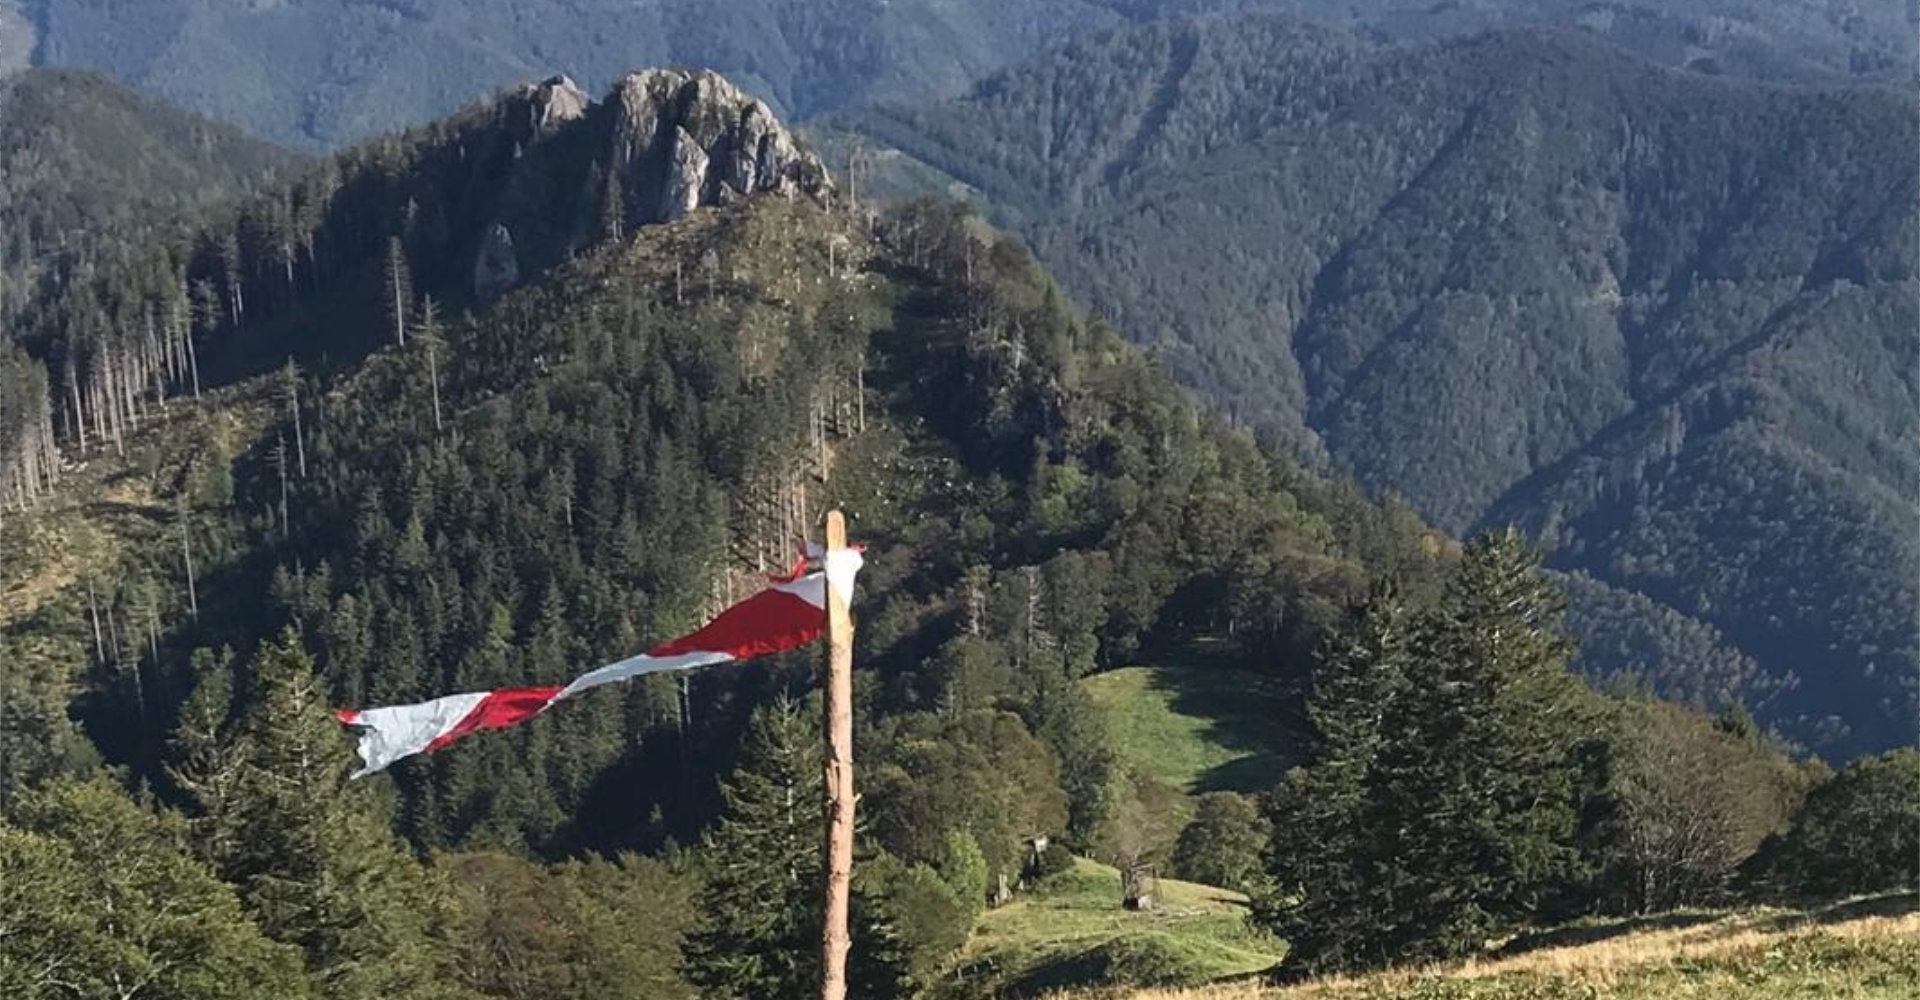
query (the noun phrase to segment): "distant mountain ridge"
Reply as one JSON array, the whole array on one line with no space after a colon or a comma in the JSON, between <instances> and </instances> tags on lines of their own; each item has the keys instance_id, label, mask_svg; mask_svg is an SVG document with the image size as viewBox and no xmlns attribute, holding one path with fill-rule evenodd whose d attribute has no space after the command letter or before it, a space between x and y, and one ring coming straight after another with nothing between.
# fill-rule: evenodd
<instances>
[{"instance_id":1,"label":"distant mountain ridge","mask_svg":"<svg viewBox=\"0 0 1920 1000\"><path fill-rule=\"evenodd\" d=\"M236 192L297 160L292 153L125 87L97 73L54 69L34 69L0 78L0 318L5 318L23 297L23 283L58 254L116 227L157 225L179 211Z\"/></svg>"},{"instance_id":2,"label":"distant mountain ridge","mask_svg":"<svg viewBox=\"0 0 1920 1000\"><path fill-rule=\"evenodd\" d=\"M1912 82L1916 36L1908 14L1891 4L1861 5L1839 0L1167 0L660 0L541 0L511 4L495 0L328 0L238 4L220 0L13 0L34 30L38 63L94 68L291 146L329 147L429 120L507 85L567 71L593 89L608 84L634 65L677 65L718 70L795 120L876 100L924 100L958 95L983 76L1067 42L1173 15L1263 8L1312 18L1394 42L1454 36L1515 23L1574 26L1671 66L1778 80Z\"/></svg>"},{"instance_id":3,"label":"distant mountain ridge","mask_svg":"<svg viewBox=\"0 0 1920 1000\"><path fill-rule=\"evenodd\" d=\"M1910 529L1920 477L1916 448L1915 116L1912 101L1872 89L1810 90L1674 74L1575 35L1512 31L1400 50L1281 17L1246 15L1169 23L1104 37L989 80L959 102L855 111L826 122L963 184L1025 235L1073 293L1152 349L1200 396L1378 489L1399 492L1451 531L1518 521L1556 549L1555 564L1706 623L1740 652L1726 666L1750 656L1772 680L1767 712L1807 740L1880 747L1910 736L1917 652L1912 625L1920 552Z\"/></svg>"}]
</instances>

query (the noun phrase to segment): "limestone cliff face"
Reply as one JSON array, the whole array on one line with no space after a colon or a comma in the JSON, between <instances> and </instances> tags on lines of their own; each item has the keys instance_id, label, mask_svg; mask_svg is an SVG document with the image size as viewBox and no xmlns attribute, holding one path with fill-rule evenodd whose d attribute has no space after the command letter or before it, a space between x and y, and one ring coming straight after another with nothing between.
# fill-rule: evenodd
<instances>
[{"instance_id":1,"label":"limestone cliff face","mask_svg":"<svg viewBox=\"0 0 1920 1000\"><path fill-rule=\"evenodd\" d=\"M531 119L536 135L548 135L572 122L585 117L592 103L591 98L568 77L556 76L526 89L523 93L532 114Z\"/></svg>"},{"instance_id":2,"label":"limestone cliff face","mask_svg":"<svg viewBox=\"0 0 1920 1000\"><path fill-rule=\"evenodd\" d=\"M498 103L490 137L470 137L465 146L490 145L506 162L495 208L473 249L475 296L488 301L552 263L596 241L621 236L641 226L675 221L698 209L756 195L826 197L832 186L826 170L814 155L803 148L766 105L713 72L644 69L626 76L598 103L566 77L556 77L512 91Z\"/></svg>"},{"instance_id":3,"label":"limestone cliff face","mask_svg":"<svg viewBox=\"0 0 1920 1000\"><path fill-rule=\"evenodd\" d=\"M614 163L626 172L628 223L633 224L675 220L698 207L722 202L731 197L761 193L822 193L829 185L826 172L817 159L802 149L764 103L745 94L716 73L648 70L629 75L616 86L606 103L612 106L611 139Z\"/></svg>"}]
</instances>

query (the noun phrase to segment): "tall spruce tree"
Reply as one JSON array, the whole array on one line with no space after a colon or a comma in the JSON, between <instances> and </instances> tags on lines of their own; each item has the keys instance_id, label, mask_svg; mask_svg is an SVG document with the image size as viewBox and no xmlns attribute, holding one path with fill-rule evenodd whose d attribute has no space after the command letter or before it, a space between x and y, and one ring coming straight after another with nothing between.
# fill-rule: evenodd
<instances>
[{"instance_id":1,"label":"tall spruce tree","mask_svg":"<svg viewBox=\"0 0 1920 1000\"><path fill-rule=\"evenodd\" d=\"M822 866L821 810L824 797L820 734L795 704L783 702L755 713L738 768L723 789L726 812L706 844L707 879L699 898L700 920L684 947L685 974L704 996L729 1000L805 995L817 988Z\"/></svg>"},{"instance_id":2,"label":"tall spruce tree","mask_svg":"<svg viewBox=\"0 0 1920 1000\"><path fill-rule=\"evenodd\" d=\"M1362 860L1367 857L1367 831L1361 826L1370 778L1383 741L1386 722L1405 690L1418 621L1390 583L1382 583L1363 601L1350 608L1341 626L1326 640L1313 674L1306 710L1313 748L1310 765L1290 771L1269 799L1268 814L1273 826L1266 890L1255 899L1255 916L1290 941L1289 965L1307 969L1351 964L1374 953L1372 912L1386 901L1367 898L1379 889L1360 878Z\"/></svg>"},{"instance_id":3,"label":"tall spruce tree","mask_svg":"<svg viewBox=\"0 0 1920 1000\"><path fill-rule=\"evenodd\" d=\"M818 989L823 885L822 822L825 799L823 760L818 728L797 704L783 700L754 713L737 771L722 789L727 811L705 845L706 882L698 898L698 919L683 946L684 975L705 997L732 1000L806 996ZM890 1000L910 992L914 972L934 942L908 939L915 932L900 910L914 904L888 896L889 879L857 875L852 895L849 995L854 1000Z\"/></svg>"},{"instance_id":4,"label":"tall spruce tree","mask_svg":"<svg viewBox=\"0 0 1920 1000\"><path fill-rule=\"evenodd\" d=\"M237 716L219 736L217 753L210 750L207 732L227 695L218 673L202 681L211 693L191 700L190 728L181 733L176 774L201 808L199 844L223 879L235 886L247 912L271 939L299 947L321 996L330 1000L381 1000L399 996L427 998L458 996L436 966L450 905L444 893L392 835L372 787L346 783L351 759L324 702L321 682L296 636L290 632L252 657L251 682Z\"/></svg>"},{"instance_id":5,"label":"tall spruce tree","mask_svg":"<svg viewBox=\"0 0 1920 1000\"><path fill-rule=\"evenodd\" d=\"M1362 902L1372 918L1380 955L1397 959L1444 957L1468 953L1531 914L1574 875L1580 745L1600 732L1588 691L1565 669L1572 647L1560 629L1564 600L1539 574L1537 557L1516 532L1483 534L1468 545L1417 641L1414 668L1381 743L1361 820L1366 839L1360 877L1371 889Z\"/></svg>"},{"instance_id":6,"label":"tall spruce tree","mask_svg":"<svg viewBox=\"0 0 1920 1000\"><path fill-rule=\"evenodd\" d=\"M1298 971L1322 971L1469 953L1539 908L1575 877L1581 746L1601 733L1591 694L1565 668L1572 648L1559 629L1563 600L1540 576L1536 556L1515 533L1485 534L1467 546L1434 607L1409 614L1389 592L1377 592L1328 647L1307 705L1315 742L1313 765L1290 773L1271 800L1275 830L1269 870L1275 886L1256 908L1261 920L1293 942L1288 965Z\"/></svg>"}]
</instances>

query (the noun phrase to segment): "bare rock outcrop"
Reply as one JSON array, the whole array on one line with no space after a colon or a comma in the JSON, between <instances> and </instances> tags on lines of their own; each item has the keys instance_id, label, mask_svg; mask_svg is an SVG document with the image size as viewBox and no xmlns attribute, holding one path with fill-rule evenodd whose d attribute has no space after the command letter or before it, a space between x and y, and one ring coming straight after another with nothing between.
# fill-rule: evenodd
<instances>
[{"instance_id":1,"label":"bare rock outcrop","mask_svg":"<svg viewBox=\"0 0 1920 1000\"><path fill-rule=\"evenodd\" d=\"M706 71L646 70L629 75L618 84L607 102L615 110L612 131L613 163L626 170L627 222L631 224L671 221L700 206L722 203L731 196L766 193L819 195L831 187L827 172L817 158L803 149L765 103L746 94L719 75Z\"/></svg>"},{"instance_id":2,"label":"bare rock outcrop","mask_svg":"<svg viewBox=\"0 0 1920 1000\"><path fill-rule=\"evenodd\" d=\"M566 124L584 118L593 104L590 97L568 77L561 74L529 87L528 104L533 113L532 123L536 135L546 135L558 130Z\"/></svg>"},{"instance_id":3,"label":"bare rock outcrop","mask_svg":"<svg viewBox=\"0 0 1920 1000\"><path fill-rule=\"evenodd\" d=\"M488 231L483 241L475 264L473 284L476 297L483 301L490 301L516 285L519 280L519 264L511 233L505 225L495 223Z\"/></svg>"},{"instance_id":4,"label":"bare rock outcrop","mask_svg":"<svg viewBox=\"0 0 1920 1000\"><path fill-rule=\"evenodd\" d=\"M518 88L487 109L484 125L460 137L458 157L491 176L479 182L488 214L472 233L473 291L482 301L492 299L597 241L624 236L643 226L676 221L701 208L761 195L825 197L831 188L828 172L763 103L713 72L643 69L620 80L603 100L595 102L563 75Z\"/></svg>"}]
</instances>

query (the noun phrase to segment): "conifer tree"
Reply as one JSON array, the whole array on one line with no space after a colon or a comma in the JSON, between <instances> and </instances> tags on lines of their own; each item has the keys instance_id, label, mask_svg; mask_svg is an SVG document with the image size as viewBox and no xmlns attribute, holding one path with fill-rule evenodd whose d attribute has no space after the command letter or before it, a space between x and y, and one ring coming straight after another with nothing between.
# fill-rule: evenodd
<instances>
[{"instance_id":1,"label":"conifer tree","mask_svg":"<svg viewBox=\"0 0 1920 1000\"><path fill-rule=\"evenodd\" d=\"M1435 606L1415 615L1404 612L1391 592L1377 592L1327 651L1307 707L1315 738L1314 765L1291 773L1273 797L1274 841L1269 871L1275 885L1256 910L1264 922L1293 943L1288 964L1297 971L1318 971L1467 954L1543 906L1577 877L1578 749L1601 733L1590 693L1565 669L1571 646L1559 629L1562 599L1540 576L1535 555L1515 533L1485 534L1467 546Z\"/></svg>"},{"instance_id":2,"label":"conifer tree","mask_svg":"<svg viewBox=\"0 0 1920 1000\"><path fill-rule=\"evenodd\" d=\"M1468 544L1416 646L1416 671L1394 703L1395 716L1381 743L1361 820L1367 911L1384 954L1396 958L1432 958L1468 953L1537 910L1574 872L1579 770L1575 750L1599 731L1587 693L1565 667L1572 647L1561 631L1562 597L1539 575L1536 556L1515 532L1484 535Z\"/></svg>"},{"instance_id":3,"label":"conifer tree","mask_svg":"<svg viewBox=\"0 0 1920 1000\"><path fill-rule=\"evenodd\" d=\"M200 844L223 879L235 886L246 910L270 938L300 948L321 995L328 1000L381 1000L400 996L430 998L448 995L435 963L448 905L443 892L392 837L370 787L346 783L351 757L327 710L321 682L292 632L254 655L245 706L219 740L220 753L191 752L177 763L182 783L202 809ZM204 731L222 696L218 674L202 682L213 686L189 717L196 731L182 733L181 750L204 750Z\"/></svg>"},{"instance_id":4,"label":"conifer tree","mask_svg":"<svg viewBox=\"0 0 1920 1000\"><path fill-rule=\"evenodd\" d=\"M754 713L738 769L722 789L727 811L704 847L707 880L697 899L698 919L683 945L684 975L706 997L730 1000L806 996L818 989L823 879L822 820L825 794L819 732L810 715L794 703L782 701ZM890 1000L906 992L916 949L904 936L889 901L875 895L885 890L874 879L856 876L852 902L853 953L849 971L849 995L856 1000Z\"/></svg>"},{"instance_id":5,"label":"conifer tree","mask_svg":"<svg viewBox=\"0 0 1920 1000\"><path fill-rule=\"evenodd\" d=\"M700 921L685 944L685 974L705 996L733 1000L806 995L817 987L820 889L822 874L820 822L824 791L819 735L796 705L785 703L755 713L737 772L722 790L727 812L706 843L707 882L699 898Z\"/></svg>"},{"instance_id":6,"label":"conifer tree","mask_svg":"<svg viewBox=\"0 0 1920 1000\"><path fill-rule=\"evenodd\" d=\"M21 790L35 786L58 775L85 773L98 765L98 754L69 714L74 685L56 663L35 660L33 644L20 637L0 634L0 663L7 667L0 671L0 815L9 808ZM77 636L56 648L73 661L84 661L87 656L85 641Z\"/></svg>"},{"instance_id":7,"label":"conifer tree","mask_svg":"<svg viewBox=\"0 0 1920 1000\"><path fill-rule=\"evenodd\" d=\"M1273 837L1268 866L1269 887L1255 901L1256 916L1290 941L1289 965L1305 969L1346 964L1365 952L1372 929L1365 897L1376 888L1360 881L1360 863L1367 853L1361 821L1370 778L1383 741L1385 724L1408 680L1416 620L1391 584L1383 584L1350 610L1341 628L1328 638L1314 672L1306 709L1313 745L1311 765L1290 771L1268 803Z\"/></svg>"},{"instance_id":8,"label":"conifer tree","mask_svg":"<svg viewBox=\"0 0 1920 1000\"><path fill-rule=\"evenodd\" d=\"M269 941L246 918L232 891L185 850L178 817L146 812L104 779L83 784L57 783L27 798L17 812L23 828L0 827L0 995L13 1000L68 1000L72 998L143 998L147 1000L300 1000L311 995L296 950Z\"/></svg>"},{"instance_id":9,"label":"conifer tree","mask_svg":"<svg viewBox=\"0 0 1920 1000\"><path fill-rule=\"evenodd\" d=\"M198 680L181 708L170 750L171 761L165 769L170 779L200 807L200 816L190 824L196 839L196 848L205 858L216 859L228 856L235 847L227 840L239 831L220 825L229 814L230 800L245 763L241 754L230 753L227 738L233 706L232 668L228 651L195 650L190 659L192 674Z\"/></svg>"}]
</instances>

